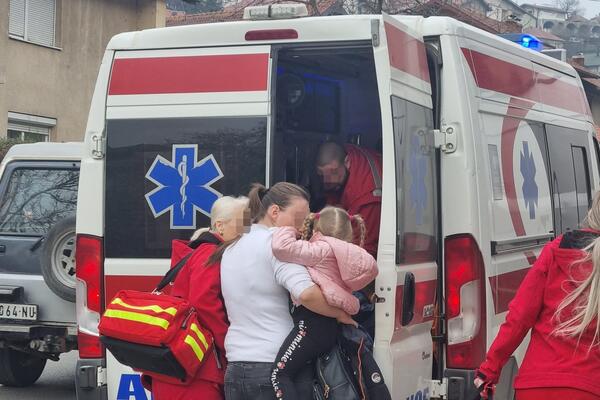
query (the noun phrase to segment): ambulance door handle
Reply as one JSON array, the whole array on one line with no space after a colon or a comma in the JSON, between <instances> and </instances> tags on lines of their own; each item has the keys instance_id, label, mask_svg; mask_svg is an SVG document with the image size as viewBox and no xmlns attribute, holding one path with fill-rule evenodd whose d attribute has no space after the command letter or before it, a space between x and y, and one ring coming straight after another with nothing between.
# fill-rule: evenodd
<instances>
[{"instance_id":1,"label":"ambulance door handle","mask_svg":"<svg viewBox=\"0 0 600 400\"><path fill-rule=\"evenodd\" d=\"M404 283L403 293L402 310L402 326L406 326L412 321L414 316L415 294L415 278L413 272L407 272L405 276Z\"/></svg>"}]
</instances>

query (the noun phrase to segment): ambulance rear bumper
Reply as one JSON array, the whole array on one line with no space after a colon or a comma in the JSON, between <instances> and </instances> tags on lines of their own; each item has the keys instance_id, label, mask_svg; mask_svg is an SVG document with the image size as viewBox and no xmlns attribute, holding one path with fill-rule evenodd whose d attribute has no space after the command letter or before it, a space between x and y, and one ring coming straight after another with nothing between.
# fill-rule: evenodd
<instances>
[{"instance_id":1,"label":"ambulance rear bumper","mask_svg":"<svg viewBox=\"0 0 600 400\"><path fill-rule=\"evenodd\" d=\"M76 367L76 396L77 400L108 400L106 381L105 383L105 372L106 362L104 358L99 359L78 359Z\"/></svg>"},{"instance_id":2,"label":"ambulance rear bumper","mask_svg":"<svg viewBox=\"0 0 600 400\"><path fill-rule=\"evenodd\" d=\"M475 376L475 370L451 369L445 369L445 375L448 379L447 396L447 400L471 400L477 397L478 392L473 383Z\"/></svg>"}]
</instances>

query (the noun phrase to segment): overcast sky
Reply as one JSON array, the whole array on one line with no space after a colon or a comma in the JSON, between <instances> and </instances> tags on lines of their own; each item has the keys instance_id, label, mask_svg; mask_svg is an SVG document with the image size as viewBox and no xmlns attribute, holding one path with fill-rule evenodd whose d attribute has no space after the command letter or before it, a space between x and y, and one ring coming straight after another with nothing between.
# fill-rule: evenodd
<instances>
[{"instance_id":1,"label":"overcast sky","mask_svg":"<svg viewBox=\"0 0 600 400\"><path fill-rule=\"evenodd\" d=\"M580 0L580 6L585 10L583 14L586 18L590 18L594 17L600 13L600 1L582 0Z\"/></svg>"},{"instance_id":2,"label":"overcast sky","mask_svg":"<svg viewBox=\"0 0 600 400\"><path fill-rule=\"evenodd\" d=\"M583 15L587 18L591 18L597 16L600 12L600 0L580 0L580 6L584 11ZM544 5L556 6L556 1L550 0L518 0L518 4L525 4L523 3Z\"/></svg>"}]
</instances>

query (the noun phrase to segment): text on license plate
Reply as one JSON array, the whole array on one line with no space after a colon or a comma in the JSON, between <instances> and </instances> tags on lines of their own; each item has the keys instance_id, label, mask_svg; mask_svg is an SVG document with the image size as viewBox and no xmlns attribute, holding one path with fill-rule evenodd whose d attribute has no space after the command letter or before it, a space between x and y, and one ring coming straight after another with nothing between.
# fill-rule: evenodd
<instances>
[{"instance_id":1,"label":"text on license plate","mask_svg":"<svg viewBox=\"0 0 600 400\"><path fill-rule=\"evenodd\" d=\"M0 319L8 319L31 320L37 320L38 305L20 304L0 303Z\"/></svg>"}]
</instances>

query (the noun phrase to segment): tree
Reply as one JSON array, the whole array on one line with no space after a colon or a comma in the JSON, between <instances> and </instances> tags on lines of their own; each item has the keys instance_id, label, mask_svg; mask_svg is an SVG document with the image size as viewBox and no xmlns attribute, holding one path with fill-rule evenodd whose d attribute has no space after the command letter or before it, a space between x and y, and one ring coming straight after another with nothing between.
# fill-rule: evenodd
<instances>
[{"instance_id":1,"label":"tree","mask_svg":"<svg viewBox=\"0 0 600 400\"><path fill-rule=\"evenodd\" d=\"M569 18L575 15L580 15L583 11L581 7L580 6L580 1L578 0L557 0L557 7L564 11L566 13L567 17L568 18Z\"/></svg>"},{"instance_id":2,"label":"tree","mask_svg":"<svg viewBox=\"0 0 600 400\"><path fill-rule=\"evenodd\" d=\"M191 14L216 11L223 9L222 0L166 0L166 5L168 10L177 11L182 11Z\"/></svg>"}]
</instances>

